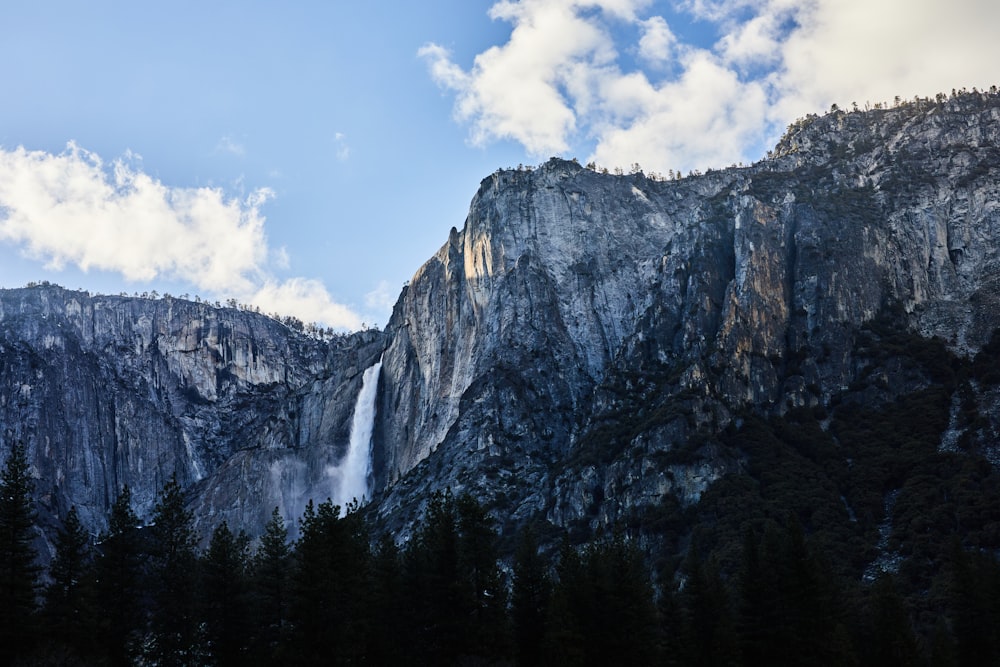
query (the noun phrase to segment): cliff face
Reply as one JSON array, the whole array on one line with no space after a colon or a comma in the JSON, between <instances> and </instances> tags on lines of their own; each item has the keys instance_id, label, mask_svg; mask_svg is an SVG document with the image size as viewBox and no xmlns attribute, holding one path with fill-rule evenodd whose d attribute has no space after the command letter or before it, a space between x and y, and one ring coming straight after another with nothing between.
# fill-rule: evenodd
<instances>
[{"instance_id":1,"label":"cliff face","mask_svg":"<svg viewBox=\"0 0 1000 667\"><path fill-rule=\"evenodd\" d=\"M837 112L796 122L766 161L671 181L603 174L555 158L534 171L499 171L483 181L464 224L404 287L385 332L366 332L328 342L312 340L255 314L180 301L94 297L49 287L0 291L0 411L5 439L27 442L44 503L55 513L73 503L97 526L122 483L132 485L141 513L148 512L162 483L173 473L192 489L192 506L204 527L222 520L255 530L276 504L295 517L307 499L329 496L328 469L342 457L362 372L384 354L373 436L373 510L381 526L404 532L430 490L472 491L503 521L516 525L533 518L593 530L669 500L693 506L717 478L746 464L740 454L720 445L719 434L751 413L775 416L797 408L826 409L847 399L883 404L933 381L896 364L873 369L863 330L877 319L924 338L938 337L957 358L973 358L1000 324L1000 98L976 94L861 113ZM942 447L964 438L988 454L1000 416L996 392L971 383L951 398L985 416L974 429L953 418ZM881 382L861 391L874 372Z\"/></svg>"},{"instance_id":2,"label":"cliff face","mask_svg":"<svg viewBox=\"0 0 1000 667\"><path fill-rule=\"evenodd\" d=\"M713 450L712 436L747 409L766 415L838 401L866 369L856 350L858 331L877 316L886 315L922 337L940 337L958 356L974 356L1000 324L1000 185L1000 99L975 93L938 103L928 101L864 113L837 112L793 124L768 161L668 182L598 173L555 159L534 171L500 171L483 181L463 228L417 273L399 300L389 326L376 455L377 483L386 490L378 512L393 526L431 489L473 490L515 523L536 515L560 526L583 521L596 528L670 495L689 505L718 477L742 463ZM706 443L699 455L683 463L675 452L696 439Z\"/></svg>"},{"instance_id":3,"label":"cliff face","mask_svg":"<svg viewBox=\"0 0 1000 667\"><path fill-rule=\"evenodd\" d=\"M173 475L193 490L192 501L200 524L209 528L225 518L233 525L262 526L276 504L290 517L297 516L309 497L325 498L330 492L325 470L343 456L361 373L378 358L383 342L379 332L365 332L327 342L313 340L261 315L174 299L155 300L97 296L47 286L0 291L0 418L5 442L21 441L28 446L43 524L75 504L86 523L99 529L123 485L130 485L139 516L148 516L162 486Z\"/></svg>"}]
</instances>

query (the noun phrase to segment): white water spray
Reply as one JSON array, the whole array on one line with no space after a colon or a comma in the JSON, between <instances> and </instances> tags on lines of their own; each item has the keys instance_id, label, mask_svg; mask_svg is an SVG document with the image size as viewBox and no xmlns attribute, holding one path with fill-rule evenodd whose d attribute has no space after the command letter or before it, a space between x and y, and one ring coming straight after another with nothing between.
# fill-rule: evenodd
<instances>
[{"instance_id":1,"label":"white water spray","mask_svg":"<svg viewBox=\"0 0 1000 667\"><path fill-rule=\"evenodd\" d=\"M333 502L340 506L342 514L346 511L346 505L356 498L361 504L366 501L369 491L368 481L371 473L371 445L376 407L377 388L382 363L381 359L365 372L362 379L362 386L357 398L354 410L347 453L343 460L334 468L327 469L335 488Z\"/></svg>"}]
</instances>

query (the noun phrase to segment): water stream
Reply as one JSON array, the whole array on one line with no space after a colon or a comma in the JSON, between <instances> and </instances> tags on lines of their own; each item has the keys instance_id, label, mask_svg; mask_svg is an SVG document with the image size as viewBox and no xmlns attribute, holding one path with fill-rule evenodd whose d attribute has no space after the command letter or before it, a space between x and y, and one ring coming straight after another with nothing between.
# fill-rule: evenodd
<instances>
[{"instance_id":1,"label":"water stream","mask_svg":"<svg viewBox=\"0 0 1000 667\"><path fill-rule=\"evenodd\" d=\"M362 386L357 398L352 419L348 449L344 459L336 466L328 470L333 486L333 502L340 506L343 514L348 503L355 499L362 503L366 502L370 492L369 479L371 472L371 445L376 407L377 388L382 363L381 359L365 371L362 380Z\"/></svg>"}]
</instances>

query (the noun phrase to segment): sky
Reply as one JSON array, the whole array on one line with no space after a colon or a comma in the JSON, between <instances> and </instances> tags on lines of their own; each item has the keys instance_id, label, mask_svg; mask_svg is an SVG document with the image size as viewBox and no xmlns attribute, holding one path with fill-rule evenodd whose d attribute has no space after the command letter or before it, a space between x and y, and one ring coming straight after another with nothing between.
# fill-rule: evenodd
<instances>
[{"instance_id":1,"label":"sky","mask_svg":"<svg viewBox=\"0 0 1000 667\"><path fill-rule=\"evenodd\" d=\"M1000 85L1000 4L992 0L529 0L215 1L130 2L24 1L0 2L0 288L45 281L98 293L166 293L248 304L340 330L384 326L403 285L463 222L480 181L498 168L540 164L552 156L655 172L703 170L759 160L794 119L830 109Z\"/></svg>"}]
</instances>

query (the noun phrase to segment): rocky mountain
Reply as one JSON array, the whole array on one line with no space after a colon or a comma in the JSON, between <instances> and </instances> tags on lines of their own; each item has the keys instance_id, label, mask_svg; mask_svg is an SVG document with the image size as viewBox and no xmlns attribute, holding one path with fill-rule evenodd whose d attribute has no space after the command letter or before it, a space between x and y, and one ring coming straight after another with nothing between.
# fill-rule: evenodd
<instances>
[{"instance_id":1,"label":"rocky mountain","mask_svg":"<svg viewBox=\"0 0 1000 667\"><path fill-rule=\"evenodd\" d=\"M996 445L1000 397L991 376L991 339L1000 324L1000 96L975 92L852 113L837 110L795 122L765 161L674 179L609 174L556 158L534 170L501 170L484 179L464 223L403 289L386 329L319 341L253 312L179 300L91 296L50 286L0 291L0 417L4 440L27 444L46 522L73 503L96 529L122 484L131 485L141 514L147 514L159 488L173 474L190 489L192 508L205 529L222 520L257 531L276 504L292 519L309 499L331 495L331 472L343 458L363 371L382 358L372 442L371 517L402 539L431 491L471 492L490 509L505 534L528 522L583 538L617 525L654 535L664 521L688 521L719 501L720 480L764 478L748 429L759 422L802 424L845 473L830 492L845 523L852 515L873 550L880 526L891 519L907 474L855 491L852 441L842 424L869 409L891 410L932 390L933 448L972 460L1000 462ZM858 518L862 501L872 515Z\"/></svg>"},{"instance_id":2,"label":"rocky mountain","mask_svg":"<svg viewBox=\"0 0 1000 667\"><path fill-rule=\"evenodd\" d=\"M745 465L744 452L721 450L717 434L747 413L775 417L795 408L829 408L874 371L858 342L865 326L881 317L922 339L938 339L956 357L974 357L1000 325L1000 216L1000 100L994 95L970 94L865 112L834 112L794 123L769 158L755 165L665 181L632 175L607 175L555 158L535 171L499 171L483 181L462 231L452 230L448 243L418 272L399 300L386 332L388 343L375 447L379 514L390 523L434 487L471 491L497 508L497 515L515 525L534 517L557 526L579 525L585 533L616 524L673 496L684 506L695 504L714 480ZM881 390L864 400L886 401L934 382L886 367ZM992 422L975 436L982 447L991 448L998 414L995 394L965 387Z\"/></svg>"},{"instance_id":3,"label":"rocky mountain","mask_svg":"<svg viewBox=\"0 0 1000 667\"><path fill-rule=\"evenodd\" d=\"M250 528L262 526L275 505L292 518L300 513L309 497L331 494L328 471L345 455L354 398L360 389L362 372L376 360L384 345L382 333L371 330L322 342L267 317L247 311L170 298L156 299L96 296L45 285L0 291L0 426L5 444L22 441L28 448L42 523L46 527L75 504L85 523L96 531L105 525L107 512L124 485L130 486L138 515L148 517L162 486L173 476L189 488L198 523L208 528L223 520Z\"/></svg>"}]
</instances>

